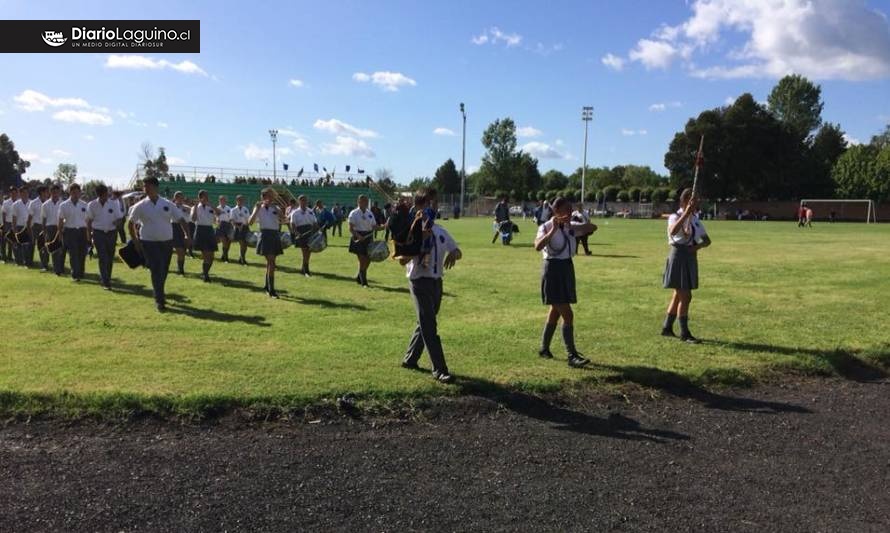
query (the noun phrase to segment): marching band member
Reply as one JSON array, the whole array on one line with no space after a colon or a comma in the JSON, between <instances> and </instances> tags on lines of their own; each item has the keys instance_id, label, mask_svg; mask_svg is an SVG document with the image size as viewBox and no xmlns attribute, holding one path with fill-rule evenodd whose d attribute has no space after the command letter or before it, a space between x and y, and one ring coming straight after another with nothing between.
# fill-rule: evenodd
<instances>
[{"instance_id":1,"label":"marching band member","mask_svg":"<svg viewBox=\"0 0 890 533\"><path fill-rule=\"evenodd\" d=\"M575 210L572 214L572 221L583 224L590 224L590 215L584 210L583 203L579 202L576 206ZM580 244L584 246L585 255L592 255L589 249L588 241L590 234L586 234L586 233L577 237L576 250L576 254L578 253ZM596 230L596 225L592 225L595 232Z\"/></svg>"},{"instance_id":2,"label":"marching band member","mask_svg":"<svg viewBox=\"0 0 890 533\"><path fill-rule=\"evenodd\" d=\"M505 221L509 221L510 217L508 201L508 197L504 196L495 208L495 223L498 225ZM492 245L496 242L501 232L498 226L495 230L492 241Z\"/></svg>"},{"instance_id":3,"label":"marching band member","mask_svg":"<svg viewBox=\"0 0 890 533\"><path fill-rule=\"evenodd\" d=\"M560 318L563 320L562 334L568 357L568 366L576 368L583 367L591 362L577 351L574 341L572 304L576 303L576 292L574 268L572 260L577 244L574 231L591 231L590 224L571 223L571 203L561 196L552 203L553 217L539 226L535 243L535 249L542 252L544 259L541 287L542 302L550 307L542 336L542 344L538 354L544 358L552 358L550 344Z\"/></svg>"},{"instance_id":4,"label":"marching band member","mask_svg":"<svg viewBox=\"0 0 890 533\"><path fill-rule=\"evenodd\" d=\"M44 230L43 227L41 213L43 203L47 200L48 194L48 186L41 185L36 188L37 195L28 205L29 220L31 221L30 229L31 237L26 254L26 263L29 267L33 265L34 250L38 247L38 254L41 267L41 271L45 272L48 268L48 256L44 247L37 246L38 237L42 235ZM43 235L44 240L46 235Z\"/></svg>"},{"instance_id":5,"label":"marching band member","mask_svg":"<svg viewBox=\"0 0 890 533\"><path fill-rule=\"evenodd\" d=\"M108 197L108 186L101 184L96 187L97 198L87 204L87 221L88 240L93 243L97 253L101 286L106 290L111 290L111 277L117 242L117 224L124 214L120 211L119 202Z\"/></svg>"},{"instance_id":6,"label":"marching band member","mask_svg":"<svg viewBox=\"0 0 890 533\"><path fill-rule=\"evenodd\" d=\"M7 238L8 233L11 229L12 223L12 213L11 209L13 204L17 200L18 194L18 190L14 187L10 187L8 196L2 203L2 207L0 207L0 218L2 218L2 228L0 228L0 258L4 263L13 260L12 247L12 240Z\"/></svg>"},{"instance_id":7,"label":"marching band member","mask_svg":"<svg viewBox=\"0 0 890 533\"><path fill-rule=\"evenodd\" d=\"M12 205L12 227L15 234L15 246L14 251L15 263L19 266L26 267L26 254L28 247L28 242L20 243L24 236L23 234L29 230L30 221L28 208L29 198L28 188L24 186L19 188L18 198Z\"/></svg>"},{"instance_id":8,"label":"marching band member","mask_svg":"<svg viewBox=\"0 0 890 533\"><path fill-rule=\"evenodd\" d=\"M150 177L143 180L144 191L147 195L130 209L128 228L137 250L141 253L151 274L152 287L157 309L160 313L166 311L165 292L165 284L172 252L172 242L173 236L171 223L180 220L180 229L184 232L188 232L188 227L181 219L181 213L177 212L179 208L173 202L159 196L159 182L157 178ZM186 233L186 244L189 244L190 238Z\"/></svg>"},{"instance_id":9,"label":"marching band member","mask_svg":"<svg viewBox=\"0 0 890 533\"><path fill-rule=\"evenodd\" d=\"M680 338L685 342L695 344L701 342L690 333L688 326L688 313L692 298L692 291L698 288L698 274L697 251L710 245L711 241L702 223L696 214L700 199L688 188L682 191L680 198L680 209L668 218L668 241L671 248L666 263L663 279L664 289L673 289L661 335L669 337L675 337L673 326L675 320L679 317L681 332Z\"/></svg>"},{"instance_id":10,"label":"marching band member","mask_svg":"<svg viewBox=\"0 0 890 533\"><path fill-rule=\"evenodd\" d=\"M125 204L121 191L118 190L113 192L113 200L118 203L118 208L123 216L118 222L117 229L118 236L121 244L126 244L127 239L126 236L126 217L128 210Z\"/></svg>"},{"instance_id":11,"label":"marching band member","mask_svg":"<svg viewBox=\"0 0 890 533\"><path fill-rule=\"evenodd\" d=\"M240 249L240 254L238 263L241 265L246 265L247 236L250 230L248 223L251 213L249 209L243 204L245 203L243 195L236 196L236 205L231 211L231 218L234 229L233 241L239 243Z\"/></svg>"},{"instance_id":12,"label":"marching band member","mask_svg":"<svg viewBox=\"0 0 890 533\"><path fill-rule=\"evenodd\" d=\"M55 184L50 187L50 198L42 205L40 217L44 232L44 237L45 245L42 249L42 253L47 254L52 245L59 241L60 229L58 225L59 219L59 208L61 204L61 185ZM63 275L64 265L64 261L61 251L61 247L57 247L51 254L53 268L53 272L58 276Z\"/></svg>"},{"instance_id":13,"label":"marching band member","mask_svg":"<svg viewBox=\"0 0 890 533\"><path fill-rule=\"evenodd\" d=\"M432 254L431 264L424 264L420 256L404 256L399 260L406 268L417 317L417 324L402 361L403 368L418 369L417 363L424 349L428 351L431 363L433 378L442 383L449 383L454 380L447 367L441 342L437 329L437 316L440 306L443 292L442 281L444 270L452 268L456 262L462 258L462 254L457 244L448 232L439 224L431 226ZM431 199L433 205L433 209L437 209L435 191L422 190L417 192L416 198L423 198L422 204Z\"/></svg>"},{"instance_id":14,"label":"marching band member","mask_svg":"<svg viewBox=\"0 0 890 533\"><path fill-rule=\"evenodd\" d=\"M281 209L274 203L275 194L273 189L267 188L261 192L262 201L257 203L248 221L248 225L252 225L255 221L259 220L260 236L256 250L258 255L266 257L266 265L265 290L270 297L278 299L274 284L274 278L277 256L284 254L281 242L280 228L282 221Z\"/></svg>"},{"instance_id":15,"label":"marching band member","mask_svg":"<svg viewBox=\"0 0 890 533\"><path fill-rule=\"evenodd\" d=\"M81 189L79 185L75 183L69 186L69 198L59 204L59 224L62 234L63 253L68 255L71 267L72 279L78 283L84 276L84 272L88 239L86 222L87 214L87 204L80 199Z\"/></svg>"},{"instance_id":16,"label":"marching band member","mask_svg":"<svg viewBox=\"0 0 890 533\"><path fill-rule=\"evenodd\" d=\"M368 246L373 240L373 232L377 227L376 220L373 214L368 208L368 197L361 194L358 198L358 207L350 212L348 217L350 236L349 251L358 257L359 269L356 279L357 283L368 288L367 271L370 261L368 254Z\"/></svg>"},{"instance_id":17,"label":"marching band member","mask_svg":"<svg viewBox=\"0 0 890 533\"><path fill-rule=\"evenodd\" d=\"M218 226L216 232L216 236L222 245L222 253L221 260L227 264L229 260L228 255L233 235L233 227L231 221L231 207L227 205L227 197L222 194L219 198L219 204L217 207L217 216Z\"/></svg>"},{"instance_id":18,"label":"marching band member","mask_svg":"<svg viewBox=\"0 0 890 533\"><path fill-rule=\"evenodd\" d=\"M214 221L218 213L217 209L209 205L209 197L206 190L200 190L198 194L198 203L193 206L191 213L191 219L195 222L196 226L195 232L193 236L194 249L200 251L203 257L202 270L202 278L205 283L209 283L211 281L209 273L213 263L215 253L218 249L216 238L214 234Z\"/></svg>"},{"instance_id":19,"label":"marching band member","mask_svg":"<svg viewBox=\"0 0 890 533\"><path fill-rule=\"evenodd\" d=\"M172 233L172 246L177 258L177 273L182 276L185 276L184 265L185 267L186 244L188 240L188 223L190 219L190 208L184 204L184 194L180 191L175 192L173 201L176 206L173 219L171 223ZM183 231L183 224L185 225L186 231Z\"/></svg>"},{"instance_id":20,"label":"marching band member","mask_svg":"<svg viewBox=\"0 0 890 533\"><path fill-rule=\"evenodd\" d=\"M311 277L309 267L309 262L311 254L309 247L309 240L318 229L317 219L313 210L308 208L308 201L305 195L300 195L298 199L299 205L297 208L291 210L289 220L290 231L293 236L292 240L295 247L300 247L302 254L302 262L301 273L307 277Z\"/></svg>"}]
</instances>

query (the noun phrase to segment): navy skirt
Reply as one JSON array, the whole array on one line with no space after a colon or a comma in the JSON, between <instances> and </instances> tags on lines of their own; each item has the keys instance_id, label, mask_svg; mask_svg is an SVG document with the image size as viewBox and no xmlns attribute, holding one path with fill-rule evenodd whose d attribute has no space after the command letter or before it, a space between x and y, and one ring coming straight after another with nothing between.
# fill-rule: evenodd
<instances>
[{"instance_id":1,"label":"navy skirt","mask_svg":"<svg viewBox=\"0 0 890 533\"><path fill-rule=\"evenodd\" d=\"M572 304L577 303L575 275L573 263L572 259L549 259L544 261L542 274L541 289L542 301L544 305L565 304Z\"/></svg>"},{"instance_id":2,"label":"navy skirt","mask_svg":"<svg viewBox=\"0 0 890 533\"><path fill-rule=\"evenodd\" d=\"M263 229L260 234L256 249L257 254L263 256L268 256L272 255L276 256L284 254L281 242L281 235L279 231L275 230Z\"/></svg>"},{"instance_id":3,"label":"navy skirt","mask_svg":"<svg viewBox=\"0 0 890 533\"><path fill-rule=\"evenodd\" d=\"M182 249L185 248L185 238L183 230L179 223L172 223L172 227L173 235L172 244L173 248L178 248Z\"/></svg>"},{"instance_id":4,"label":"navy skirt","mask_svg":"<svg viewBox=\"0 0 890 533\"><path fill-rule=\"evenodd\" d=\"M663 287L667 289L694 290L698 288L698 275L697 254L692 251L689 246L672 246L667 260L663 276Z\"/></svg>"},{"instance_id":5,"label":"navy skirt","mask_svg":"<svg viewBox=\"0 0 890 533\"><path fill-rule=\"evenodd\" d=\"M364 232L358 231L356 232L359 236L360 240L357 242L355 238L350 238L349 248L349 252L361 256L368 256L368 246L373 240L372 232Z\"/></svg>"},{"instance_id":6,"label":"navy skirt","mask_svg":"<svg viewBox=\"0 0 890 533\"><path fill-rule=\"evenodd\" d=\"M312 225L302 225L296 227L296 234L292 236L292 242L295 247L300 248L308 247L309 241L314 234L312 231Z\"/></svg>"},{"instance_id":7,"label":"navy skirt","mask_svg":"<svg viewBox=\"0 0 890 533\"><path fill-rule=\"evenodd\" d=\"M216 238L226 238L232 240L234 235L234 229L232 223L227 221L223 221L225 222L220 222L217 228L216 233Z\"/></svg>"},{"instance_id":8,"label":"navy skirt","mask_svg":"<svg viewBox=\"0 0 890 533\"><path fill-rule=\"evenodd\" d=\"M249 226L246 224L241 224L239 225L234 225L234 231L233 235L232 240L238 242L246 240L247 236L249 232Z\"/></svg>"},{"instance_id":9,"label":"navy skirt","mask_svg":"<svg viewBox=\"0 0 890 533\"><path fill-rule=\"evenodd\" d=\"M193 249L204 252L216 252L218 248L216 237L212 226L197 225L193 237Z\"/></svg>"}]
</instances>

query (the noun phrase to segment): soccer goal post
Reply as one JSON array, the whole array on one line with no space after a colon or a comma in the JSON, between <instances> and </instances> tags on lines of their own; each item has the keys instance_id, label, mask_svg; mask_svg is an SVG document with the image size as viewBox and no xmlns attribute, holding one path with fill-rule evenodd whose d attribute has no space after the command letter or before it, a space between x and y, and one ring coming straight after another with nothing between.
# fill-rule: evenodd
<instances>
[{"instance_id":1,"label":"soccer goal post","mask_svg":"<svg viewBox=\"0 0 890 533\"><path fill-rule=\"evenodd\" d=\"M863 199L803 199L799 202L801 207L818 207L821 212L818 212L813 208L815 218L823 220L861 220L864 218L866 223L876 222L876 212L873 200Z\"/></svg>"}]
</instances>

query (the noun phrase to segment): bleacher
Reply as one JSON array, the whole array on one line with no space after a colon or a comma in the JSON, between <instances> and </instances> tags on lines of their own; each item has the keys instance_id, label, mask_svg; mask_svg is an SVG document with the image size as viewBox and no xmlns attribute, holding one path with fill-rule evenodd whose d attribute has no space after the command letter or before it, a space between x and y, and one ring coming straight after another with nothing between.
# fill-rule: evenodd
<instances>
[{"instance_id":1,"label":"bleacher","mask_svg":"<svg viewBox=\"0 0 890 533\"><path fill-rule=\"evenodd\" d=\"M356 206L358 195L363 194L368 196L372 204L376 201L382 206L388 202L378 191L370 188L337 186L319 187L309 187L286 185L267 185L243 183L209 183L185 181L161 181L160 188L162 195L171 198L176 191L180 191L188 198L192 200L197 198L198 192L203 189L207 191L211 200L215 203L218 196L223 195L227 196L229 203L233 205L237 195L244 195L247 205L252 205L260 200L260 193L265 187L270 187L276 190L280 196L286 196L285 191L295 198L304 193L312 206L319 199L323 201L325 206L330 207L337 203L343 206Z\"/></svg>"}]
</instances>

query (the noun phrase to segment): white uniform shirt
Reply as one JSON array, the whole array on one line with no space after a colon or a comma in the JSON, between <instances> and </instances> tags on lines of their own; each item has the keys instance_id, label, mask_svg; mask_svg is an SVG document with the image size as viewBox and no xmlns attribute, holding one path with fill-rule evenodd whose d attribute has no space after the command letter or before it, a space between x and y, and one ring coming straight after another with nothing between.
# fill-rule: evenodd
<instances>
[{"instance_id":1,"label":"white uniform shirt","mask_svg":"<svg viewBox=\"0 0 890 533\"><path fill-rule=\"evenodd\" d=\"M217 217L218 222L222 223L223 222L232 222L231 212L232 210L231 206L226 205L226 206L219 205L216 209L220 212Z\"/></svg>"},{"instance_id":2,"label":"white uniform shirt","mask_svg":"<svg viewBox=\"0 0 890 533\"><path fill-rule=\"evenodd\" d=\"M369 209L363 212L358 207L349 213L348 221L356 231L367 232L372 231L376 225L376 220L373 214Z\"/></svg>"},{"instance_id":3,"label":"white uniform shirt","mask_svg":"<svg viewBox=\"0 0 890 533\"><path fill-rule=\"evenodd\" d=\"M58 213L60 219L64 219L64 228L82 229L86 227L87 207L87 203L81 199L75 204L70 198L60 203Z\"/></svg>"},{"instance_id":4,"label":"white uniform shirt","mask_svg":"<svg viewBox=\"0 0 890 533\"><path fill-rule=\"evenodd\" d=\"M16 227L24 227L28 225L28 217L29 213L28 204L20 198L12 206L12 216L7 217L11 222L14 217Z\"/></svg>"},{"instance_id":5,"label":"white uniform shirt","mask_svg":"<svg viewBox=\"0 0 890 533\"><path fill-rule=\"evenodd\" d=\"M158 197L157 202L152 202L150 198L146 196L132 207L129 215L132 222L139 225L139 238L145 241L156 242L171 241L173 237L172 223L179 220L179 209L174 203L163 197Z\"/></svg>"},{"instance_id":6,"label":"white uniform shirt","mask_svg":"<svg viewBox=\"0 0 890 533\"><path fill-rule=\"evenodd\" d=\"M317 220L314 212L307 207L305 210L298 207L298 208L292 210L289 218L290 224L297 227L301 226L317 224Z\"/></svg>"},{"instance_id":7,"label":"white uniform shirt","mask_svg":"<svg viewBox=\"0 0 890 533\"><path fill-rule=\"evenodd\" d=\"M407 277L412 280L422 278L426 278L439 279L443 277L444 271L444 260L448 254L458 249L458 245L448 232L441 225L434 225L432 228L432 234L434 243L430 252L431 255L428 267L424 267L422 259L419 256L414 258L406 265Z\"/></svg>"},{"instance_id":8,"label":"white uniform shirt","mask_svg":"<svg viewBox=\"0 0 890 533\"><path fill-rule=\"evenodd\" d=\"M2 206L0 209L0 213L2 213L2 221L11 223L12 219L12 211L13 199L8 198L3 201Z\"/></svg>"},{"instance_id":9,"label":"white uniform shirt","mask_svg":"<svg viewBox=\"0 0 890 533\"><path fill-rule=\"evenodd\" d=\"M191 209L187 206L183 204L183 205L177 207L174 211L174 216L173 223L177 224L181 221L187 224L191 221L190 215ZM177 219L177 214L179 216Z\"/></svg>"},{"instance_id":10,"label":"white uniform shirt","mask_svg":"<svg viewBox=\"0 0 890 533\"><path fill-rule=\"evenodd\" d=\"M34 225L34 224L41 225L42 223L41 211L43 203L43 201L38 197L30 201L28 205L28 212L31 218L31 224Z\"/></svg>"},{"instance_id":11,"label":"white uniform shirt","mask_svg":"<svg viewBox=\"0 0 890 533\"><path fill-rule=\"evenodd\" d=\"M547 245L543 248L542 252L544 259L570 259L574 257L577 244L575 226L580 225L579 223L566 224L553 235ZM540 238L549 233L553 225L553 221L549 220L538 227L537 238Z\"/></svg>"},{"instance_id":12,"label":"white uniform shirt","mask_svg":"<svg viewBox=\"0 0 890 533\"><path fill-rule=\"evenodd\" d=\"M261 230L271 230L280 231L280 208L275 205L266 206L261 204L261 205L257 207L257 218Z\"/></svg>"},{"instance_id":13,"label":"white uniform shirt","mask_svg":"<svg viewBox=\"0 0 890 533\"><path fill-rule=\"evenodd\" d=\"M87 219L91 221L92 229L102 231L115 231L117 228L117 221L121 219L123 215L120 210L120 203L112 199L107 199L103 206L99 199L95 199L88 203Z\"/></svg>"},{"instance_id":14,"label":"white uniform shirt","mask_svg":"<svg viewBox=\"0 0 890 533\"><path fill-rule=\"evenodd\" d=\"M670 215L668 219L668 244L691 246L707 235L707 232L698 216L693 214L691 226L692 231L690 235L684 235L682 230L672 236L670 233L671 226L676 223L683 213L683 209L679 209L676 213Z\"/></svg>"},{"instance_id":15,"label":"white uniform shirt","mask_svg":"<svg viewBox=\"0 0 890 533\"><path fill-rule=\"evenodd\" d=\"M215 218L215 210L212 206L199 203L192 207L192 215L193 219L198 226L213 226Z\"/></svg>"},{"instance_id":16,"label":"white uniform shirt","mask_svg":"<svg viewBox=\"0 0 890 533\"><path fill-rule=\"evenodd\" d=\"M232 208L230 215L232 223L235 224L245 224L248 222L250 215L250 210L245 206L240 207L236 206Z\"/></svg>"},{"instance_id":17,"label":"white uniform shirt","mask_svg":"<svg viewBox=\"0 0 890 533\"><path fill-rule=\"evenodd\" d=\"M57 226L58 222L59 208L61 204L61 200L54 201L50 198L42 204L40 218L45 226Z\"/></svg>"},{"instance_id":18,"label":"white uniform shirt","mask_svg":"<svg viewBox=\"0 0 890 533\"><path fill-rule=\"evenodd\" d=\"M586 211L579 210L575 210L572 214L572 218L583 223L586 223L590 222L590 218Z\"/></svg>"}]
</instances>

